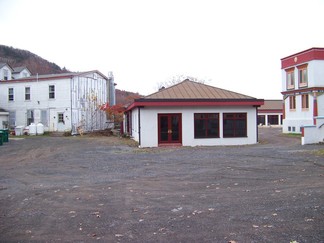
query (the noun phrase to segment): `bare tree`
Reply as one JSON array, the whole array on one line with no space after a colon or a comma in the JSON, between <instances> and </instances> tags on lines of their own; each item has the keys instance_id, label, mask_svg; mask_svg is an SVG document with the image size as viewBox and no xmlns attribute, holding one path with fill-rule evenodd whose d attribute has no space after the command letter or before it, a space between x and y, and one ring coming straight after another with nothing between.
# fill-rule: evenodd
<instances>
[{"instance_id":1,"label":"bare tree","mask_svg":"<svg viewBox=\"0 0 324 243\"><path fill-rule=\"evenodd\" d=\"M181 82L187 79L191 81L204 84L206 81L203 79L202 79L195 77L187 75L175 75L177 76L173 76L170 80L163 82L158 83L157 86L158 90L172 86Z\"/></svg>"}]
</instances>

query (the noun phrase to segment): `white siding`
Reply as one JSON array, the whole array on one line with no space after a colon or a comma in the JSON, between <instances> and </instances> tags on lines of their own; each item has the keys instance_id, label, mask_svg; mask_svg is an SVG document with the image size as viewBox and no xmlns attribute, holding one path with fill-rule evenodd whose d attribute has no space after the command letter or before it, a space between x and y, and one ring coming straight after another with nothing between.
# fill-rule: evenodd
<instances>
[{"instance_id":1,"label":"white siding","mask_svg":"<svg viewBox=\"0 0 324 243\"><path fill-rule=\"evenodd\" d=\"M310 63L310 74L309 79L310 83L309 83L308 87L324 87L324 60L315 60L311 62Z\"/></svg>"},{"instance_id":2,"label":"white siding","mask_svg":"<svg viewBox=\"0 0 324 243\"><path fill-rule=\"evenodd\" d=\"M32 109L34 116L34 123L46 120L44 131L71 131L76 134L76 126L82 125L84 131L89 131L98 130L106 128L106 116L105 112L99 109L100 105L107 102L109 98L107 92L107 80L98 74L94 77L94 73L89 73L86 77L81 75L70 78L52 79L48 80L16 81L0 82L0 102L1 108L15 113L16 117L15 125L27 126L27 111ZM55 99L49 99L49 85L55 85ZM8 88L14 88L14 101L8 101ZM30 87L30 100L25 100L25 87ZM58 114L63 114L64 119L64 123L58 123Z\"/></svg>"},{"instance_id":3,"label":"white siding","mask_svg":"<svg viewBox=\"0 0 324 243\"><path fill-rule=\"evenodd\" d=\"M8 128L3 126L5 125L2 124L7 123L8 123L9 119L9 113L7 112L1 112L0 110L0 129Z\"/></svg>"},{"instance_id":4,"label":"white siding","mask_svg":"<svg viewBox=\"0 0 324 243\"><path fill-rule=\"evenodd\" d=\"M107 80L97 74L96 76L91 75L74 77L71 81L72 83L72 97L71 101L73 118L73 127L72 132L76 134L76 127L81 126L85 131L100 130L105 129L107 125L106 122L106 114L98 108L98 107L108 101L107 86Z\"/></svg>"},{"instance_id":5,"label":"white siding","mask_svg":"<svg viewBox=\"0 0 324 243\"><path fill-rule=\"evenodd\" d=\"M48 115L52 114L52 116L49 116L49 126L44 128L46 130L55 131L56 127L55 125L57 118L57 112L64 112L67 121L70 119L70 91L69 93L70 79L62 79L60 80L54 80L44 81L16 82L6 83L1 85L0 94L1 97L4 97L1 104L3 108L9 111L16 111L16 125L21 126L27 126L27 110L49 110ZM55 99L49 99L49 85L55 85ZM8 88L14 88L14 101L8 101ZM30 87L30 100L25 101L25 87ZM67 122L64 129L71 129L71 125Z\"/></svg>"}]
</instances>

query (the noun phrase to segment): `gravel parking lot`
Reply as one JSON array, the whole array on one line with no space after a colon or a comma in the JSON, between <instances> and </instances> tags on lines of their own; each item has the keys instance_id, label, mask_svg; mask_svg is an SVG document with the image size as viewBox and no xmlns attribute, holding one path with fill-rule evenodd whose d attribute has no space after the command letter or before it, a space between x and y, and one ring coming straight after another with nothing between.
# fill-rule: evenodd
<instances>
[{"instance_id":1,"label":"gravel parking lot","mask_svg":"<svg viewBox=\"0 0 324 243\"><path fill-rule=\"evenodd\" d=\"M243 146L207 147L180 147L139 149L129 139L101 136L51 137L31 137L23 139L12 139L0 147L0 242L132 242L292 242L324 242L324 168L323 145L313 145L301 146L299 137L281 135L279 128L260 128L259 132L260 144Z\"/></svg>"}]
</instances>

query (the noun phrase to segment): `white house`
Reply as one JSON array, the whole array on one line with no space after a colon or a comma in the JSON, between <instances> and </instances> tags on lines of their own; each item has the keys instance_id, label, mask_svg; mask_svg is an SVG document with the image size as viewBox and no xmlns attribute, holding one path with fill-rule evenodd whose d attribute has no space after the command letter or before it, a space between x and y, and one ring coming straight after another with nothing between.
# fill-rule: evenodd
<instances>
[{"instance_id":1,"label":"white house","mask_svg":"<svg viewBox=\"0 0 324 243\"><path fill-rule=\"evenodd\" d=\"M9 126L12 130L16 126L27 126L31 124L41 122L44 126L44 131L57 131L62 132L71 131L72 134L76 134L79 127L86 131L100 130L107 128L107 122L105 112L99 109L100 105L109 102L109 100L115 100L109 96L114 95L114 83L113 76L107 77L98 71L88 71L90 72L70 73L32 76L24 78L0 81L0 106L9 112Z\"/></svg>"},{"instance_id":2,"label":"white house","mask_svg":"<svg viewBox=\"0 0 324 243\"><path fill-rule=\"evenodd\" d=\"M282 91L284 103L283 133L301 133L306 137L308 132L310 129L314 131L312 134L316 134L316 138L308 139L305 140L318 141L316 142L323 141L324 137L324 127L317 122L323 121L324 111L324 48L313 48L297 53L281 59L282 77Z\"/></svg>"},{"instance_id":3,"label":"white house","mask_svg":"<svg viewBox=\"0 0 324 243\"><path fill-rule=\"evenodd\" d=\"M257 143L258 139L257 128L257 107L263 104L263 100L258 99L244 95L199 83L187 80L168 88L159 91L143 98L137 99L127 108L124 131L130 135L138 142L140 147L153 147L173 145L188 146L240 145Z\"/></svg>"}]
</instances>

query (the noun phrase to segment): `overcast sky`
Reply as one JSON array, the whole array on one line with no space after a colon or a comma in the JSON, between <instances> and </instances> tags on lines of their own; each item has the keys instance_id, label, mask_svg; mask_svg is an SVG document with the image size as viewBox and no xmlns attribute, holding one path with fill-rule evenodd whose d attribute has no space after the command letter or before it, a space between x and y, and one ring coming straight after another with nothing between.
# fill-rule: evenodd
<instances>
[{"instance_id":1,"label":"overcast sky","mask_svg":"<svg viewBox=\"0 0 324 243\"><path fill-rule=\"evenodd\" d=\"M207 84L258 98L273 99L281 99L281 58L314 47L324 47L324 0L183 0L19 0L0 0L0 44L30 51L49 61L73 71L83 71L98 70L106 75L109 71L113 72L118 89L136 92L147 95L156 91L159 83L167 81L178 75L187 75L206 80Z\"/></svg>"}]
</instances>

